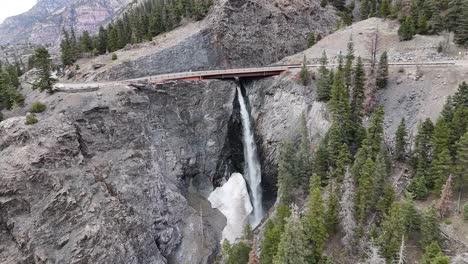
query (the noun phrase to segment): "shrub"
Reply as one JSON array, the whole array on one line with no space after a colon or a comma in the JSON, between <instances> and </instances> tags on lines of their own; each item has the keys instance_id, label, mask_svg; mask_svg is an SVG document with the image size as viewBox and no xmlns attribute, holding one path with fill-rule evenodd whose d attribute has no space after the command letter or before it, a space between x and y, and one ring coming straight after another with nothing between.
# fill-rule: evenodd
<instances>
[{"instance_id":1,"label":"shrub","mask_svg":"<svg viewBox=\"0 0 468 264\"><path fill-rule=\"evenodd\" d=\"M37 102L34 102L31 106L29 110L29 112L34 113L40 113L45 111L46 110L46 106L42 103L39 101L35 101Z\"/></svg>"},{"instance_id":2,"label":"shrub","mask_svg":"<svg viewBox=\"0 0 468 264\"><path fill-rule=\"evenodd\" d=\"M37 123L38 121L34 114L32 113L28 113L26 116L26 120L25 124L28 125L32 125Z\"/></svg>"},{"instance_id":3,"label":"shrub","mask_svg":"<svg viewBox=\"0 0 468 264\"><path fill-rule=\"evenodd\" d=\"M117 54L113 53L112 56L112 60L117 60L118 58Z\"/></svg>"},{"instance_id":4,"label":"shrub","mask_svg":"<svg viewBox=\"0 0 468 264\"><path fill-rule=\"evenodd\" d=\"M0 122L3 121L3 117L4 118L2 113L0 110Z\"/></svg>"},{"instance_id":5,"label":"shrub","mask_svg":"<svg viewBox=\"0 0 468 264\"><path fill-rule=\"evenodd\" d=\"M452 224L452 221L449 219L445 219L443 222L445 223L443 224L450 225Z\"/></svg>"},{"instance_id":6,"label":"shrub","mask_svg":"<svg viewBox=\"0 0 468 264\"><path fill-rule=\"evenodd\" d=\"M79 64L77 64L76 63L75 68L76 71L80 70L80 68Z\"/></svg>"},{"instance_id":7,"label":"shrub","mask_svg":"<svg viewBox=\"0 0 468 264\"><path fill-rule=\"evenodd\" d=\"M464 204L464 220L468 220L468 202Z\"/></svg>"}]
</instances>

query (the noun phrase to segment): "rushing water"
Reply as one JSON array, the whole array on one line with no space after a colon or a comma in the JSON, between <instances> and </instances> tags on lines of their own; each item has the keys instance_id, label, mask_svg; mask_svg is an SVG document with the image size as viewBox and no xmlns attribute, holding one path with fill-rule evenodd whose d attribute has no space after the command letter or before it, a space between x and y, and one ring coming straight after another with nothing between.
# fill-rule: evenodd
<instances>
[{"instance_id":1,"label":"rushing water","mask_svg":"<svg viewBox=\"0 0 468 264\"><path fill-rule=\"evenodd\" d=\"M242 94L240 87L237 88L238 100L240 104L240 108L243 130L243 138L244 156L245 166L243 175L248 184L251 198L251 202L253 206L253 212L251 213L249 221L252 228L256 227L261 221L263 217L262 197L261 180L261 168L258 156L250 119L250 115L247 109L245 100Z\"/></svg>"}]
</instances>

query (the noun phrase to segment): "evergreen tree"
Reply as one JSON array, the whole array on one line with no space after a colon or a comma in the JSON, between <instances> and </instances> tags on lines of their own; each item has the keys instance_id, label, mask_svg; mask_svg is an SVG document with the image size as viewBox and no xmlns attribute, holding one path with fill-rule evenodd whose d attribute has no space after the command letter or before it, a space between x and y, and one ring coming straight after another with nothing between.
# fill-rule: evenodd
<instances>
[{"instance_id":1,"label":"evergreen tree","mask_svg":"<svg viewBox=\"0 0 468 264\"><path fill-rule=\"evenodd\" d=\"M315 34L312 32L309 34L308 43L307 47L310 48L314 45L315 45L316 42L315 38Z\"/></svg>"},{"instance_id":2,"label":"evergreen tree","mask_svg":"<svg viewBox=\"0 0 468 264\"><path fill-rule=\"evenodd\" d=\"M297 170L298 176L295 185L299 185L308 181L307 177L311 174L312 168L312 155L310 147L309 134L307 126L307 122L304 112L300 118L300 126L299 130L300 138L299 150L297 153Z\"/></svg>"},{"instance_id":3,"label":"evergreen tree","mask_svg":"<svg viewBox=\"0 0 468 264\"><path fill-rule=\"evenodd\" d=\"M404 198L401 204L402 213L403 221L405 228L405 233L408 233L412 231L416 231L419 230L421 222L420 216L415 206L415 205L412 194L407 192L406 194L405 192Z\"/></svg>"},{"instance_id":4,"label":"evergreen tree","mask_svg":"<svg viewBox=\"0 0 468 264\"><path fill-rule=\"evenodd\" d=\"M463 136L458 143L458 148L456 164L456 171L458 182L458 186L460 190L461 191L463 187L467 185L468 181L468 132L466 132Z\"/></svg>"},{"instance_id":5,"label":"evergreen tree","mask_svg":"<svg viewBox=\"0 0 468 264\"><path fill-rule=\"evenodd\" d=\"M395 139L395 159L402 162L405 160L406 154L406 147L407 143L406 139L407 135L406 127L404 118L403 117L398 128L396 132Z\"/></svg>"},{"instance_id":6,"label":"evergreen tree","mask_svg":"<svg viewBox=\"0 0 468 264\"><path fill-rule=\"evenodd\" d=\"M326 227L326 232L329 234L335 232L337 225L338 222L339 202L337 194L336 188L332 182L328 186L328 192L327 207L326 214L324 220Z\"/></svg>"},{"instance_id":7,"label":"evergreen tree","mask_svg":"<svg viewBox=\"0 0 468 264\"><path fill-rule=\"evenodd\" d=\"M269 219L265 225L265 229L263 237L262 249L260 253L260 264L269 264L273 263L273 259L277 252L282 233L284 232L284 227L287 219L291 214L288 206L284 205L280 205L277 210L277 212L273 219Z\"/></svg>"},{"instance_id":8,"label":"evergreen tree","mask_svg":"<svg viewBox=\"0 0 468 264\"><path fill-rule=\"evenodd\" d=\"M60 45L61 55L61 60L63 65L66 66L72 65L75 62L72 48L71 39L67 31L63 30L63 38Z\"/></svg>"},{"instance_id":9,"label":"evergreen tree","mask_svg":"<svg viewBox=\"0 0 468 264\"><path fill-rule=\"evenodd\" d=\"M373 178L373 174L375 169L375 165L372 159L368 158L365 163L362 169L358 179L358 186L356 194L356 199L355 203L356 209L355 208L356 214L356 218L360 224L363 224L366 218L366 216L373 202L374 186Z\"/></svg>"},{"instance_id":10,"label":"evergreen tree","mask_svg":"<svg viewBox=\"0 0 468 264\"><path fill-rule=\"evenodd\" d=\"M318 147L316 152L315 153L313 164L313 173L318 175L321 179L326 179L329 171L328 159L327 142L324 140L322 140Z\"/></svg>"},{"instance_id":11,"label":"evergreen tree","mask_svg":"<svg viewBox=\"0 0 468 264\"><path fill-rule=\"evenodd\" d=\"M300 73L300 78L302 85L307 86L309 84L310 80L310 74L307 68L307 61L305 56L304 55L302 67Z\"/></svg>"},{"instance_id":12,"label":"evergreen tree","mask_svg":"<svg viewBox=\"0 0 468 264\"><path fill-rule=\"evenodd\" d=\"M99 30L98 37L97 46L98 54L102 54L101 55L106 53L108 45L107 33L106 29L105 29L101 26Z\"/></svg>"},{"instance_id":13,"label":"evergreen tree","mask_svg":"<svg viewBox=\"0 0 468 264\"><path fill-rule=\"evenodd\" d=\"M349 95L351 85L352 83L352 76L353 72L352 72L354 57L355 59L354 52L354 44L351 36L350 39L347 45L347 51L344 69L344 74L345 86L347 90L347 91Z\"/></svg>"},{"instance_id":14,"label":"evergreen tree","mask_svg":"<svg viewBox=\"0 0 468 264\"><path fill-rule=\"evenodd\" d=\"M351 105L352 121L356 124L362 124L363 106L365 98L365 84L366 80L364 68L361 58L362 57L358 57L356 66L354 72L354 85L353 89Z\"/></svg>"},{"instance_id":15,"label":"evergreen tree","mask_svg":"<svg viewBox=\"0 0 468 264\"><path fill-rule=\"evenodd\" d=\"M376 159L375 165L375 169L373 175L373 198L371 202L371 208L374 208L377 204L379 200L379 198L383 196L384 192L384 190L389 173L386 167L386 163L384 154L382 152L384 151L381 151Z\"/></svg>"},{"instance_id":16,"label":"evergreen tree","mask_svg":"<svg viewBox=\"0 0 468 264\"><path fill-rule=\"evenodd\" d=\"M94 50L94 46L92 38L90 36L88 31L84 31L81 36L80 41L81 50L86 53L92 52Z\"/></svg>"},{"instance_id":17,"label":"evergreen tree","mask_svg":"<svg viewBox=\"0 0 468 264\"><path fill-rule=\"evenodd\" d=\"M293 145L291 141L286 141L281 145L280 154L278 165L278 195L280 203L285 204L289 204L291 200L291 192L293 188L296 181L297 169L294 157L295 150Z\"/></svg>"},{"instance_id":18,"label":"evergreen tree","mask_svg":"<svg viewBox=\"0 0 468 264\"><path fill-rule=\"evenodd\" d=\"M428 190L426 186L426 182L424 176L418 175L416 177L412 179L408 187L408 190L415 198L416 199L420 200L426 197L428 193Z\"/></svg>"},{"instance_id":19,"label":"evergreen tree","mask_svg":"<svg viewBox=\"0 0 468 264\"><path fill-rule=\"evenodd\" d=\"M390 210L392 205L395 201L396 199L396 195L393 186L390 184L386 184L384 187L382 196L378 198L377 209L376 207L379 216L382 217L389 213Z\"/></svg>"},{"instance_id":20,"label":"evergreen tree","mask_svg":"<svg viewBox=\"0 0 468 264\"><path fill-rule=\"evenodd\" d=\"M273 264L304 264L308 263L307 258L310 254L310 250L307 246L307 240L303 226L301 222L298 214L295 209L288 219L278 247L278 251L273 260Z\"/></svg>"},{"instance_id":21,"label":"evergreen tree","mask_svg":"<svg viewBox=\"0 0 468 264\"><path fill-rule=\"evenodd\" d=\"M305 214L304 221L304 231L306 236L306 240L310 246L308 248L314 249L309 253L312 254L308 257L313 263L317 263L321 258L324 243L327 236L325 224L325 211L323 199L322 194L320 188L320 179L318 175L314 174L311 178L310 183L309 199L307 205L307 210Z\"/></svg>"},{"instance_id":22,"label":"evergreen tree","mask_svg":"<svg viewBox=\"0 0 468 264\"><path fill-rule=\"evenodd\" d=\"M443 263L449 264L449 258L444 255L443 254L438 243L436 242L431 242L425 249L424 254L421 259L421 264L445 264Z\"/></svg>"},{"instance_id":23,"label":"evergreen tree","mask_svg":"<svg viewBox=\"0 0 468 264\"><path fill-rule=\"evenodd\" d=\"M116 28L111 25L108 29L107 31L108 33L107 40L108 45L107 49L111 52L113 52L119 49L119 41L118 32Z\"/></svg>"},{"instance_id":24,"label":"evergreen tree","mask_svg":"<svg viewBox=\"0 0 468 264\"><path fill-rule=\"evenodd\" d=\"M431 176L430 178L429 170L432 159L432 138L434 131L434 126L431 120L428 118L419 126L415 144L415 161L414 161L416 169L416 178L421 178L425 180L425 185L431 188L433 187L433 182ZM420 197L416 193L412 193L417 197Z\"/></svg>"},{"instance_id":25,"label":"evergreen tree","mask_svg":"<svg viewBox=\"0 0 468 264\"><path fill-rule=\"evenodd\" d=\"M330 88L331 90L330 81L329 70L327 69L328 61L327 56L325 51L324 50L321 58L320 61L320 66L318 70L317 91L317 96L319 101L328 101L330 97Z\"/></svg>"},{"instance_id":26,"label":"evergreen tree","mask_svg":"<svg viewBox=\"0 0 468 264\"><path fill-rule=\"evenodd\" d=\"M400 38L400 41L404 41L411 40L415 34L416 32L415 24L413 18L410 16L406 17L403 17L400 27L398 31L398 34Z\"/></svg>"},{"instance_id":27,"label":"evergreen tree","mask_svg":"<svg viewBox=\"0 0 468 264\"><path fill-rule=\"evenodd\" d=\"M461 14L456 21L455 27L454 32L455 30L455 40L457 44L466 46L467 44L468 46L468 16L465 14L468 14L468 3L467 1L463 1L459 8L460 8L460 14Z\"/></svg>"},{"instance_id":28,"label":"evergreen tree","mask_svg":"<svg viewBox=\"0 0 468 264\"><path fill-rule=\"evenodd\" d=\"M369 0L361 0L361 4L360 9L361 19L364 20L368 18L369 18L370 8L369 4Z\"/></svg>"},{"instance_id":29,"label":"evergreen tree","mask_svg":"<svg viewBox=\"0 0 468 264\"><path fill-rule=\"evenodd\" d=\"M382 0L380 7L380 16L384 18L388 17L390 14L390 7L389 0Z\"/></svg>"},{"instance_id":30,"label":"evergreen tree","mask_svg":"<svg viewBox=\"0 0 468 264\"><path fill-rule=\"evenodd\" d=\"M388 71L388 58L387 53L386 51L381 54L379 62L377 71L376 84L379 89L384 89L387 85L389 72Z\"/></svg>"},{"instance_id":31,"label":"evergreen tree","mask_svg":"<svg viewBox=\"0 0 468 264\"><path fill-rule=\"evenodd\" d=\"M342 144L339 148L338 155L335 165L335 166L332 171L332 178L336 180L336 182L341 183L343 180L344 176L346 172L346 168L351 164L351 154L350 154L348 146L346 144Z\"/></svg>"},{"instance_id":32,"label":"evergreen tree","mask_svg":"<svg viewBox=\"0 0 468 264\"><path fill-rule=\"evenodd\" d=\"M33 85L33 89L38 89L42 92L46 90L50 93L52 93L53 83L54 85L55 81L50 75L51 69L51 57L47 49L43 47L35 49L35 62L39 71L39 80Z\"/></svg>"},{"instance_id":33,"label":"evergreen tree","mask_svg":"<svg viewBox=\"0 0 468 264\"><path fill-rule=\"evenodd\" d=\"M226 264L243 264L248 262L249 257L249 253L251 249L249 245L242 241L241 241L236 244L232 246L228 253L229 253L226 262Z\"/></svg>"},{"instance_id":34,"label":"evergreen tree","mask_svg":"<svg viewBox=\"0 0 468 264\"><path fill-rule=\"evenodd\" d=\"M437 154L431 165L429 181L433 184L434 188L433 188L436 193L440 193L441 190L450 173L452 161L447 147L442 152Z\"/></svg>"},{"instance_id":35,"label":"evergreen tree","mask_svg":"<svg viewBox=\"0 0 468 264\"><path fill-rule=\"evenodd\" d=\"M400 248L401 239L404 234L405 228L403 220L401 207L400 204L395 202L392 205L389 213L385 215L384 219L381 225L382 230L378 239L378 243L382 250L382 254L387 260L390 264L393 260L394 261Z\"/></svg>"},{"instance_id":36,"label":"evergreen tree","mask_svg":"<svg viewBox=\"0 0 468 264\"><path fill-rule=\"evenodd\" d=\"M370 148L370 157L374 159L380 151L383 138L383 134L384 132L383 127L384 115L384 111L382 106L378 106L371 115L370 122L369 126L367 130L367 136L366 138Z\"/></svg>"},{"instance_id":37,"label":"evergreen tree","mask_svg":"<svg viewBox=\"0 0 468 264\"><path fill-rule=\"evenodd\" d=\"M425 247L429 245L433 242L438 242L440 238L440 233L439 222L437 217L437 213L436 208L432 207L423 211L423 216L421 226L421 238L420 242L421 246Z\"/></svg>"}]
</instances>

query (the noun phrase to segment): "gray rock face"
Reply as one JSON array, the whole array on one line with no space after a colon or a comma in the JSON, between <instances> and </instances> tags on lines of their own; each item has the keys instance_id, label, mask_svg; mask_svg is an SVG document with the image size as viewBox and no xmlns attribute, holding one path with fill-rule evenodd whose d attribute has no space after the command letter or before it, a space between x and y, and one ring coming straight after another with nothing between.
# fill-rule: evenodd
<instances>
[{"instance_id":1,"label":"gray rock face","mask_svg":"<svg viewBox=\"0 0 468 264\"><path fill-rule=\"evenodd\" d=\"M48 107L47 113L38 115L39 123L32 126L24 126L24 117L14 117L0 123L0 263L203 263L212 262L225 224L225 218L207 202L205 194L211 190L214 179L223 175L218 166L227 140L229 121L232 117L236 86L234 82L211 81L190 83L173 83L138 92L126 87L114 87L101 90L99 95L95 92L76 94L56 93L44 101Z\"/></svg>"},{"instance_id":2,"label":"gray rock face","mask_svg":"<svg viewBox=\"0 0 468 264\"><path fill-rule=\"evenodd\" d=\"M268 65L286 56L291 55L306 48L308 36L311 32L319 33L323 36L328 34L335 24L335 12L331 7L321 8L318 0L250 0L246 1L232 0L219 0L213 7L209 15L201 25L202 29L188 37L184 38L188 33L181 29L179 34L174 33L174 44L155 48L150 52L143 55L132 54L132 59L116 65L95 75L93 80L111 80L133 78L165 73L187 71Z\"/></svg>"},{"instance_id":3,"label":"gray rock face","mask_svg":"<svg viewBox=\"0 0 468 264\"><path fill-rule=\"evenodd\" d=\"M68 28L72 27L79 33L86 30L92 33L97 31L100 25L107 22L126 7L133 0L101 0L97 1L93 0L39 0L37 4L27 12L20 15L8 18L0 26L0 45L9 44L27 43L40 44L54 44L58 42L63 28Z\"/></svg>"},{"instance_id":4,"label":"gray rock face","mask_svg":"<svg viewBox=\"0 0 468 264\"><path fill-rule=\"evenodd\" d=\"M279 149L281 142L288 139L293 141L297 140L298 131L301 113L305 115L309 132L309 138L314 145L317 145L327 132L331 124L331 120L326 103L319 102L315 100L315 95L316 87L314 83L307 87L302 86L295 81L298 74L297 70L284 75L252 81L243 82L249 98L250 105L252 110L252 117L255 121L255 128L257 143L260 149L260 157L262 161L262 184L270 196L277 192L270 191L276 189L277 162L279 155Z\"/></svg>"}]
</instances>

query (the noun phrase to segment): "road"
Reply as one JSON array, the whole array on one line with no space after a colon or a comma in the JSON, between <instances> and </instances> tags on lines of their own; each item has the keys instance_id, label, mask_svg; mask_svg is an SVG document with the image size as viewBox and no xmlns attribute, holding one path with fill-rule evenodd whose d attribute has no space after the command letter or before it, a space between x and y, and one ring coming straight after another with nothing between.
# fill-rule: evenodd
<instances>
[{"instance_id":1,"label":"road","mask_svg":"<svg viewBox=\"0 0 468 264\"><path fill-rule=\"evenodd\" d=\"M73 92L92 91L100 88L124 84L128 85L134 83L142 82L163 83L169 81L185 79L185 80L218 79L252 76L259 76L257 77L278 75L291 69L301 68L303 66L299 64L292 65L283 65L249 68L244 68L221 70L199 71L195 71L165 74L156 75L124 80L116 81L77 83L57 83L54 88L56 91L69 92ZM452 61L422 62L390 62L389 67L423 66L428 67L432 66L436 67L445 66L468 66L468 60L454 60ZM307 68L316 68L320 67L320 64L308 64ZM329 64L328 67L337 67L337 64ZM370 64L364 64L365 67L370 67Z\"/></svg>"}]
</instances>

